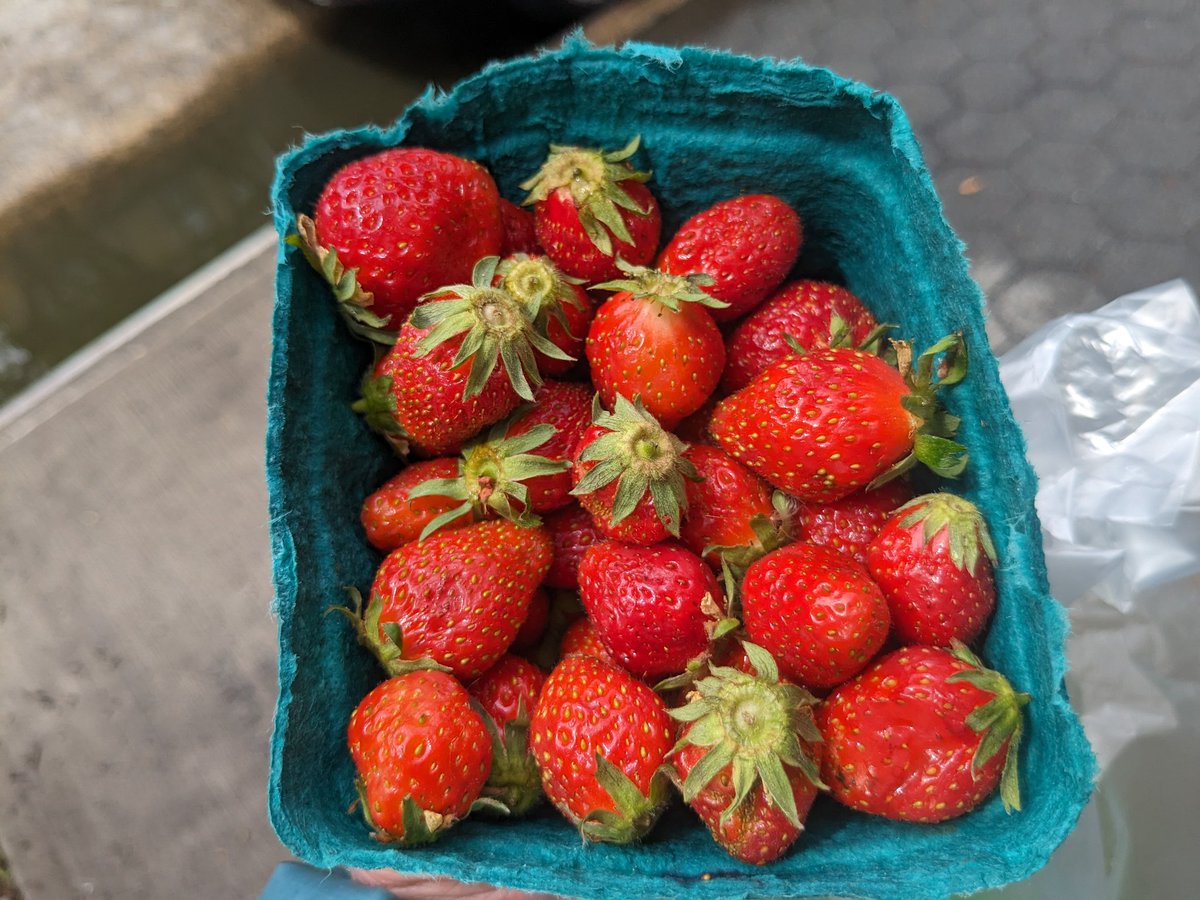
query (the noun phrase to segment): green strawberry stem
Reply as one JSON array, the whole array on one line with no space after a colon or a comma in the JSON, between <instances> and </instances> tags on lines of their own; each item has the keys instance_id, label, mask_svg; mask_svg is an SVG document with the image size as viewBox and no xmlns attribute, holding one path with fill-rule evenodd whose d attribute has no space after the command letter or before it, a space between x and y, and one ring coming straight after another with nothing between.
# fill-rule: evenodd
<instances>
[{"instance_id":1,"label":"green strawberry stem","mask_svg":"<svg viewBox=\"0 0 1200 900\"><path fill-rule=\"evenodd\" d=\"M648 267L630 265L618 257L616 264L627 277L593 285L593 289L616 292L629 292L634 298L656 302L677 313L683 303L696 303L702 306L717 309L727 308L729 304L709 295L703 288L715 284L715 280L708 274L673 275Z\"/></svg>"},{"instance_id":2,"label":"green strawberry stem","mask_svg":"<svg viewBox=\"0 0 1200 900\"><path fill-rule=\"evenodd\" d=\"M613 801L615 810L596 810L589 814L579 826L584 839L619 844L628 844L638 840L650 831L666 807L669 800L669 779L660 770L652 777L648 794L643 794L627 775L597 751L595 755L596 763L596 779Z\"/></svg>"}]
</instances>

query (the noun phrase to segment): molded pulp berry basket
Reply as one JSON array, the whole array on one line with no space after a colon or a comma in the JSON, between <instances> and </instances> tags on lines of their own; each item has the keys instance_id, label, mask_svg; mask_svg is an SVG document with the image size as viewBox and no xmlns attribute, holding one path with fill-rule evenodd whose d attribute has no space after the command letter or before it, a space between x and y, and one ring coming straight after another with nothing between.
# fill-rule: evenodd
<instances>
[{"instance_id":1,"label":"molded pulp berry basket","mask_svg":"<svg viewBox=\"0 0 1200 900\"><path fill-rule=\"evenodd\" d=\"M518 824L468 820L433 846L404 850L377 844L358 815L351 814L353 770L343 737L350 712L382 675L341 617L324 615L347 585L368 586L379 558L363 539L356 515L362 498L398 468L395 460L349 409L371 355L343 329L325 286L293 248L280 243L270 391L267 464L280 641L280 690L271 758L270 814L281 840L297 857L319 867L389 868L579 897L821 897L926 898L1002 885L1034 873L1069 832L1091 791L1094 760L1064 690L1065 613L1049 595L1034 503L1035 481L985 336L980 291L970 279L960 243L948 226L904 113L893 99L821 69L690 49L630 45L620 50L595 49L576 39L557 52L492 65L446 94L428 93L391 128L339 132L310 140L281 159L274 188L274 216L281 237L293 229L296 213L310 212L327 177L349 160L398 144L429 146L479 160L492 170L505 197L521 200L518 183L538 168L551 141L617 148L640 133L639 168L651 167L668 234L687 216L735 193L775 192L801 211L807 242L797 272L837 276L921 349L950 331L964 331L972 359L969 378L946 394L972 458L958 488L984 510L1001 558L999 607L983 655L1018 687L1033 694L1020 761L1023 812L1006 816L997 795L967 817L936 826L897 824L848 812L824 798L813 811L807 832L785 859L761 869L732 861L685 808L671 811L642 847L588 846L551 810Z\"/></svg>"}]
</instances>

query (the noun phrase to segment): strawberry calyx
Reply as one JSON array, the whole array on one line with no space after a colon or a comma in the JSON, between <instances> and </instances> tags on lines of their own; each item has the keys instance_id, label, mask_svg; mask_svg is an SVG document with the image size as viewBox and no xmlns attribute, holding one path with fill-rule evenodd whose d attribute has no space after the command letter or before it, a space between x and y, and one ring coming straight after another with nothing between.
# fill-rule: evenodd
<instances>
[{"instance_id":1,"label":"strawberry calyx","mask_svg":"<svg viewBox=\"0 0 1200 900\"><path fill-rule=\"evenodd\" d=\"M464 514L472 513L478 521L497 515L524 527L538 526L542 520L530 510L527 480L566 471L570 466L566 461L554 460L529 452L550 440L556 432L554 426L544 422L512 438L507 435L508 427L528 411L527 407L508 420L494 426L484 439L466 445L458 464L460 477L427 480L413 488L409 495L410 499L426 496L441 496L462 501L459 505L430 521L418 537L422 540Z\"/></svg>"},{"instance_id":2,"label":"strawberry calyx","mask_svg":"<svg viewBox=\"0 0 1200 900\"><path fill-rule=\"evenodd\" d=\"M724 568L731 568L740 577L756 561L776 549L793 542L797 536L795 519L798 511L798 501L781 491L775 491L772 495L773 512L769 515L758 513L750 519L749 524L756 538L752 543L736 545L709 545L704 548L701 555L706 557L711 553L715 553L721 558Z\"/></svg>"},{"instance_id":3,"label":"strawberry calyx","mask_svg":"<svg viewBox=\"0 0 1200 900\"><path fill-rule=\"evenodd\" d=\"M674 275L649 267L632 265L618 258L615 265L628 277L609 281L594 285L592 289L616 292L627 292L635 299L655 302L677 313L683 303L696 303L702 306L717 309L727 308L729 304L711 296L703 289L716 283L712 276L702 273L686 275Z\"/></svg>"},{"instance_id":4,"label":"strawberry calyx","mask_svg":"<svg viewBox=\"0 0 1200 900\"><path fill-rule=\"evenodd\" d=\"M410 317L413 327L428 331L417 344L415 355L422 358L447 340L462 335L461 343L451 365L456 367L472 360L464 388L463 400L480 393L498 364L502 364L512 389L523 399L533 402L533 387L542 383L533 353L535 349L552 358L567 360L572 359L533 326L538 310L522 303L504 288L493 285L500 258L493 256L480 259L473 268L471 284L448 285L424 295Z\"/></svg>"},{"instance_id":5,"label":"strawberry calyx","mask_svg":"<svg viewBox=\"0 0 1200 900\"><path fill-rule=\"evenodd\" d=\"M364 611L362 594L355 587L345 587L351 605L332 605L326 612L337 612L349 620L354 627L359 643L369 649L390 678L419 670L433 670L451 672L450 668L429 658L408 659L403 657L403 634L400 624L393 622L379 624L384 602L379 594L373 593Z\"/></svg>"},{"instance_id":6,"label":"strawberry calyx","mask_svg":"<svg viewBox=\"0 0 1200 900\"><path fill-rule=\"evenodd\" d=\"M389 375L373 376L369 371L361 386L361 397L351 405L352 411L361 415L369 427L386 440L400 458L407 458L410 448L409 437L396 418L397 408L396 398L392 390L393 378Z\"/></svg>"},{"instance_id":7,"label":"strawberry calyx","mask_svg":"<svg viewBox=\"0 0 1200 900\"><path fill-rule=\"evenodd\" d=\"M729 766L735 794L720 817L724 825L758 783L770 800L796 829L803 827L784 765L799 769L813 785L824 789L817 764L800 743L822 741L811 711L817 700L803 688L781 681L777 664L769 652L749 641L742 644L757 674L752 675L732 667L712 666L709 676L697 681L686 705L668 712L674 719L690 725L672 750L673 755L691 744L708 749L684 779L680 790L688 804L717 776Z\"/></svg>"},{"instance_id":8,"label":"strawberry calyx","mask_svg":"<svg viewBox=\"0 0 1200 900\"><path fill-rule=\"evenodd\" d=\"M489 806L485 811L499 814L504 817L518 818L527 814L543 797L540 772L529 747L530 715L523 697L518 701L517 715L499 727L493 718L474 700L472 704L485 724L492 741L492 767L480 797L499 802L501 809Z\"/></svg>"},{"instance_id":9,"label":"strawberry calyx","mask_svg":"<svg viewBox=\"0 0 1200 900\"><path fill-rule=\"evenodd\" d=\"M496 271L500 281L500 286L509 292L525 309L533 311L533 324L538 334L545 334L550 317L554 318L571 338L578 339L584 336L572 334L563 307L569 305L579 309L583 307L583 302L571 287L586 284L583 280L569 276L559 271L548 258L518 253L501 260Z\"/></svg>"},{"instance_id":10,"label":"strawberry calyx","mask_svg":"<svg viewBox=\"0 0 1200 900\"><path fill-rule=\"evenodd\" d=\"M664 771L658 770L651 779L648 792L644 793L622 770L596 751L596 780L613 801L614 810L593 810L580 824L580 831L585 840L619 844L628 844L638 840L650 831L668 804L670 797L670 780Z\"/></svg>"},{"instance_id":11,"label":"strawberry calyx","mask_svg":"<svg viewBox=\"0 0 1200 900\"><path fill-rule=\"evenodd\" d=\"M670 534L679 537L679 525L687 504L684 479L698 481L700 477L694 465L682 455L688 446L663 428L638 400L632 402L618 394L612 414L604 410L597 395L593 401L593 424L609 431L585 447L579 458L580 462L596 462L570 493L575 496L590 494L617 481L611 517L614 525L629 517L648 491L653 503L656 515Z\"/></svg>"},{"instance_id":12,"label":"strawberry calyx","mask_svg":"<svg viewBox=\"0 0 1200 900\"><path fill-rule=\"evenodd\" d=\"M647 182L652 173L635 170L628 162L640 146L640 136L635 136L623 149L608 152L590 148L550 144L547 160L535 175L519 186L528 193L522 205L529 205L546 200L555 190L567 188L578 212L580 223L595 247L607 256L614 256L613 237L627 244L634 242L620 210L643 217L650 215L652 210L642 208L621 185L622 181Z\"/></svg>"},{"instance_id":13,"label":"strawberry calyx","mask_svg":"<svg viewBox=\"0 0 1200 900\"><path fill-rule=\"evenodd\" d=\"M297 231L285 239L286 243L299 249L312 268L317 271L331 287L340 312L351 332L357 336L377 344L391 345L396 342L395 330L387 330L391 316L381 317L370 310L375 300L373 294L363 288L357 279L357 268L347 268L339 259L335 249L321 245L317 236L315 220L301 213L297 219Z\"/></svg>"},{"instance_id":14,"label":"strawberry calyx","mask_svg":"<svg viewBox=\"0 0 1200 900\"><path fill-rule=\"evenodd\" d=\"M947 546L952 563L959 569L974 576L981 549L994 566L998 562L995 548L985 521L978 508L968 499L946 492L937 492L917 497L896 509L893 515L905 514L900 520L900 528L909 529L921 524L923 543L927 545L942 529L947 529Z\"/></svg>"},{"instance_id":15,"label":"strawberry calyx","mask_svg":"<svg viewBox=\"0 0 1200 900\"><path fill-rule=\"evenodd\" d=\"M992 699L980 705L967 716L966 724L982 738L972 758L972 772L973 776L1007 744L1000 781L1000 794L1006 813L1021 810L1019 789L1018 766L1019 747L1023 734L1024 723L1021 711L1032 699L1029 693L1015 691L1010 682L999 672L984 667L980 659L960 641L954 640L951 647L951 654L971 667L949 676L947 682L965 682L993 695Z\"/></svg>"},{"instance_id":16,"label":"strawberry calyx","mask_svg":"<svg viewBox=\"0 0 1200 900\"><path fill-rule=\"evenodd\" d=\"M366 795L366 787L364 779L360 776L355 779L355 786L358 797L356 803L370 829L373 838L382 843L406 846L416 846L432 843L460 819L456 817L421 809L411 795L405 796L402 802L402 812L403 834L397 834L380 828L372 817Z\"/></svg>"}]
</instances>

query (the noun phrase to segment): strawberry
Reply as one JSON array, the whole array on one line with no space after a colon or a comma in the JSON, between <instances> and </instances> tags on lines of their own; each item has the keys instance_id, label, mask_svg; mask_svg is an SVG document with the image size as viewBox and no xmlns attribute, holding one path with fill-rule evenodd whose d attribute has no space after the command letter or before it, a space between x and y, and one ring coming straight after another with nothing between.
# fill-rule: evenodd
<instances>
[{"instance_id":1,"label":"strawberry","mask_svg":"<svg viewBox=\"0 0 1200 900\"><path fill-rule=\"evenodd\" d=\"M569 821L578 826L584 839L629 844L648 833L667 804L670 790L666 779L659 771L672 744L673 728L663 701L652 689L624 671L593 656L576 654L564 657L545 681L531 724L531 746L540 769L544 794Z\"/></svg>"},{"instance_id":2,"label":"strawberry","mask_svg":"<svg viewBox=\"0 0 1200 900\"><path fill-rule=\"evenodd\" d=\"M894 633L902 643L947 646L954 640L971 645L982 633L995 607L996 595L993 570L996 553L984 519L972 502L952 494L939 492L915 498L894 512L867 549L868 568L888 599Z\"/></svg>"},{"instance_id":3,"label":"strawberry","mask_svg":"<svg viewBox=\"0 0 1200 900\"><path fill-rule=\"evenodd\" d=\"M614 665L619 666L618 662L613 658L604 645L590 619L585 616L578 619L568 627L562 638L560 654L563 658L574 653L581 653L592 656Z\"/></svg>"},{"instance_id":4,"label":"strawberry","mask_svg":"<svg viewBox=\"0 0 1200 900\"><path fill-rule=\"evenodd\" d=\"M914 497L911 489L903 480L894 480L872 490L860 490L832 503L802 504L796 513L795 522L802 541L834 549L867 567L867 549L892 512Z\"/></svg>"},{"instance_id":5,"label":"strawberry","mask_svg":"<svg viewBox=\"0 0 1200 900\"><path fill-rule=\"evenodd\" d=\"M768 652L752 644L744 644L744 651L757 675L727 667L713 667L709 675L697 682L686 706L670 711L672 717L686 723L671 760L685 800L698 814L718 843L738 860L760 865L778 858L796 841L803 829L804 820L820 788L821 736L813 720L814 697L803 689L779 680L778 668Z\"/></svg>"},{"instance_id":6,"label":"strawberry","mask_svg":"<svg viewBox=\"0 0 1200 900\"><path fill-rule=\"evenodd\" d=\"M537 666L516 656L505 655L491 668L468 686L469 692L486 714L484 721L492 740L492 767L481 794L503 805L505 816L518 817L525 815L541 798L540 773L529 749L528 734L530 720L545 680L545 675Z\"/></svg>"},{"instance_id":7,"label":"strawberry","mask_svg":"<svg viewBox=\"0 0 1200 900\"><path fill-rule=\"evenodd\" d=\"M554 560L545 580L547 587L571 590L578 589L578 571L579 563L587 549L594 544L607 539L597 526L591 514L581 507L573 504L546 517L544 525L553 540L554 550Z\"/></svg>"},{"instance_id":8,"label":"strawberry","mask_svg":"<svg viewBox=\"0 0 1200 900\"><path fill-rule=\"evenodd\" d=\"M849 345L861 347L873 337L878 325L873 315L856 296L843 287L819 281L803 280L786 285L739 323L727 341L727 363L720 386L727 393L742 389L770 365L790 355L793 351L788 339L806 350L824 349L837 344L842 335Z\"/></svg>"},{"instance_id":9,"label":"strawberry","mask_svg":"<svg viewBox=\"0 0 1200 900\"><path fill-rule=\"evenodd\" d=\"M533 205L537 240L564 273L591 283L621 275L615 261L617 257L637 266L651 262L657 249L661 228L661 214L656 199L644 185L651 173L637 171L627 162L636 152L640 141L636 136L623 150L609 152L574 146L550 145L550 152L540 171L520 186L529 193L524 203Z\"/></svg>"},{"instance_id":10,"label":"strawberry","mask_svg":"<svg viewBox=\"0 0 1200 900\"><path fill-rule=\"evenodd\" d=\"M338 608L355 622L360 639L393 676L414 668L444 667L462 679L472 679L491 667L510 646L526 618L531 597L549 568L552 551L549 535L539 528L523 528L505 520L472 524L405 545L390 553L379 567L372 586L370 603L364 613Z\"/></svg>"},{"instance_id":11,"label":"strawberry","mask_svg":"<svg viewBox=\"0 0 1200 900\"><path fill-rule=\"evenodd\" d=\"M680 275L704 273L716 280L708 293L727 304L711 313L718 322L732 321L759 305L785 278L797 259L803 238L803 231L799 217L787 203L776 196L762 194L742 196L720 202L685 221L660 255L657 266L664 272Z\"/></svg>"},{"instance_id":12,"label":"strawberry","mask_svg":"<svg viewBox=\"0 0 1200 900\"><path fill-rule=\"evenodd\" d=\"M673 430L674 434L682 440L690 444L705 444L710 445L714 443L708 431L709 423L718 401L718 397L714 394L702 405L700 409L683 419Z\"/></svg>"},{"instance_id":13,"label":"strawberry","mask_svg":"<svg viewBox=\"0 0 1200 900\"><path fill-rule=\"evenodd\" d=\"M431 842L472 810L492 766L492 745L483 720L471 706L468 693L452 676L438 671L418 670L388 679L371 691L352 713L348 727L348 744L358 775L356 782L362 811L377 840L412 845Z\"/></svg>"},{"instance_id":14,"label":"strawberry","mask_svg":"<svg viewBox=\"0 0 1200 900\"><path fill-rule=\"evenodd\" d=\"M481 164L427 148L401 148L386 150L355 161L338 170L326 184L315 206L314 221L301 216L297 241L309 259L330 281L351 325L365 325L373 332L379 329L398 330L421 296L444 285L466 281L478 259L500 253L504 234L499 194L491 176Z\"/></svg>"},{"instance_id":15,"label":"strawberry","mask_svg":"<svg viewBox=\"0 0 1200 900\"><path fill-rule=\"evenodd\" d=\"M1002 674L988 669L961 643L950 650L928 647L907 647L890 653L853 680L836 689L819 708L816 719L827 743L822 775L837 800L854 809L892 819L927 823L944 821L972 810L999 785L1005 811L1019 810L1018 753L1023 727L1021 710L1031 696L1016 692Z\"/></svg>"},{"instance_id":16,"label":"strawberry","mask_svg":"<svg viewBox=\"0 0 1200 900\"><path fill-rule=\"evenodd\" d=\"M698 479L695 468L683 455L686 446L663 428L638 402L632 403L618 395L613 413L604 412L596 398L593 409L593 424L584 434L577 448L572 474L575 486L572 492L592 515L600 531L610 538L632 543L649 545L679 534L680 522L686 507L685 479Z\"/></svg>"},{"instance_id":17,"label":"strawberry","mask_svg":"<svg viewBox=\"0 0 1200 900\"><path fill-rule=\"evenodd\" d=\"M911 371L911 355L906 345L898 344L903 374L877 357L855 349L837 348L792 355L770 366L745 388L719 402L709 425L717 445L775 486L805 502L833 502L864 486L876 486L921 462L942 476L955 477L966 466L967 449L949 439L958 421L938 407L936 391L965 377L966 364L961 336L954 335L940 341L921 356L916 372ZM943 352L942 376L935 381L932 371L935 358Z\"/></svg>"},{"instance_id":18,"label":"strawberry","mask_svg":"<svg viewBox=\"0 0 1200 900\"><path fill-rule=\"evenodd\" d=\"M528 611L526 617L511 646L512 650L518 652L532 651L537 647L546 631L549 622L550 608L550 598L544 589L538 588L531 597Z\"/></svg>"},{"instance_id":19,"label":"strawberry","mask_svg":"<svg viewBox=\"0 0 1200 900\"><path fill-rule=\"evenodd\" d=\"M786 678L814 690L828 689L847 680L865 667L885 643L890 623L887 603L881 591L861 565L826 548L796 542L771 552L748 567L741 588L742 619L750 638L774 656Z\"/></svg>"},{"instance_id":20,"label":"strawberry","mask_svg":"<svg viewBox=\"0 0 1200 900\"><path fill-rule=\"evenodd\" d=\"M501 197L500 202L500 210L503 228L503 237L499 254L505 258L515 253L539 254L541 251L537 241L534 217L531 213Z\"/></svg>"},{"instance_id":21,"label":"strawberry","mask_svg":"<svg viewBox=\"0 0 1200 900\"><path fill-rule=\"evenodd\" d=\"M414 497L410 494L417 486L431 479L448 479L458 474L458 461L452 458L438 458L409 465L366 498L361 509L360 518L368 540L375 548L387 552L416 539L429 523L459 506L459 501L450 496L433 494ZM469 515L460 515L447 521L442 527L460 527L473 521Z\"/></svg>"},{"instance_id":22,"label":"strawberry","mask_svg":"<svg viewBox=\"0 0 1200 900\"><path fill-rule=\"evenodd\" d=\"M560 273L548 257L517 254L503 258L497 269L497 283L529 310L536 331L545 335L563 354L559 357L550 357L535 351L535 358L540 374L558 377L566 374L583 355L584 341L594 314L594 308L587 294L577 280Z\"/></svg>"},{"instance_id":23,"label":"strawberry","mask_svg":"<svg viewBox=\"0 0 1200 900\"><path fill-rule=\"evenodd\" d=\"M517 411L507 433L514 437L524 435L548 425L555 430L551 437L538 447L539 454L567 466L561 473L533 477L527 481L531 507L535 513L546 513L562 508L572 502L571 492L573 484L569 468L580 440L592 422L592 391L585 385L567 382L546 381L535 394L535 406Z\"/></svg>"},{"instance_id":24,"label":"strawberry","mask_svg":"<svg viewBox=\"0 0 1200 900\"><path fill-rule=\"evenodd\" d=\"M719 304L700 288L701 279L666 275L651 269L623 266L625 277L595 286L599 289L617 291L597 311L587 335L586 352L593 381L605 405L611 409L618 395L640 399L647 410L669 430L704 404L717 386L725 361L724 341L709 310Z\"/></svg>"},{"instance_id":25,"label":"strawberry","mask_svg":"<svg viewBox=\"0 0 1200 900\"><path fill-rule=\"evenodd\" d=\"M696 555L672 540L651 546L631 546L611 541L594 545L585 554L579 566L580 597L599 638L617 663L634 675L652 681L683 672L690 661L707 651L712 632L724 611L724 595L710 568Z\"/></svg>"}]
</instances>

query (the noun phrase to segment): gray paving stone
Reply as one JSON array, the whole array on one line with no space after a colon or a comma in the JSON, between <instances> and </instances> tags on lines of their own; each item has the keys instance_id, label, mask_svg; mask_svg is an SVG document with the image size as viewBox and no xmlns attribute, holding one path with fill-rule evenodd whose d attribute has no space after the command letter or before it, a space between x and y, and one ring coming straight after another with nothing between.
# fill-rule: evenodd
<instances>
[{"instance_id":1,"label":"gray paving stone","mask_svg":"<svg viewBox=\"0 0 1200 900\"><path fill-rule=\"evenodd\" d=\"M1062 41L1046 39L1026 54L1025 58L1035 73L1052 85L1074 86L1095 89L1111 77L1118 62L1118 56L1103 39Z\"/></svg>"},{"instance_id":2,"label":"gray paving stone","mask_svg":"<svg viewBox=\"0 0 1200 900\"><path fill-rule=\"evenodd\" d=\"M1081 309L1092 309L1102 304L1107 299L1087 278L1075 273L1044 270L1024 274L1003 290L996 298L995 307L1001 320L1007 322L1020 323L1023 328L1035 327L1057 317Z\"/></svg>"},{"instance_id":3,"label":"gray paving stone","mask_svg":"<svg viewBox=\"0 0 1200 900\"><path fill-rule=\"evenodd\" d=\"M1187 236L1180 235L1174 240L1123 239L1112 242L1094 263L1092 279L1105 295L1111 297L1176 278L1185 278L1195 285L1200 283L1200 262L1193 237L1190 243Z\"/></svg>"},{"instance_id":4,"label":"gray paving stone","mask_svg":"<svg viewBox=\"0 0 1200 900\"><path fill-rule=\"evenodd\" d=\"M1196 52L1199 36L1190 29L1181 27L1170 19L1139 15L1122 21L1114 27L1114 45L1123 58L1136 63L1158 64L1183 60Z\"/></svg>"},{"instance_id":5,"label":"gray paving stone","mask_svg":"<svg viewBox=\"0 0 1200 900\"><path fill-rule=\"evenodd\" d=\"M1065 268L1081 268L1107 246L1111 239L1090 207L1047 197L1036 197L1023 204L1012 217L1013 245L1020 260L1031 268L1053 265Z\"/></svg>"},{"instance_id":6,"label":"gray paving stone","mask_svg":"<svg viewBox=\"0 0 1200 900\"><path fill-rule=\"evenodd\" d=\"M999 113L968 110L955 117L951 117L933 133L940 143L953 148L956 158L963 161L985 164L1003 164L1012 158L1016 152L1033 137L1033 133L1021 116L1011 112Z\"/></svg>"},{"instance_id":7,"label":"gray paving stone","mask_svg":"<svg viewBox=\"0 0 1200 900\"><path fill-rule=\"evenodd\" d=\"M989 59L969 63L958 71L955 83L964 107L973 110L1000 111L1011 109L1026 97L1034 83L1033 77L1024 63L1018 61Z\"/></svg>"},{"instance_id":8,"label":"gray paving stone","mask_svg":"<svg viewBox=\"0 0 1200 900\"><path fill-rule=\"evenodd\" d=\"M908 82L898 83L890 82L885 89L899 100L913 125L922 129L930 129L956 108L954 100L941 85L925 82Z\"/></svg>"},{"instance_id":9,"label":"gray paving stone","mask_svg":"<svg viewBox=\"0 0 1200 900\"><path fill-rule=\"evenodd\" d=\"M965 58L954 37L928 34L920 34L889 46L883 50L880 61L883 71L890 73L903 74L909 78L944 80Z\"/></svg>"},{"instance_id":10,"label":"gray paving stone","mask_svg":"<svg viewBox=\"0 0 1200 900\"><path fill-rule=\"evenodd\" d=\"M1114 101L1102 93L1077 87L1063 88L1055 87L1043 88L1030 97L1023 107L1022 113L1036 134L1054 140L1092 139L1109 125L1117 116L1119 111Z\"/></svg>"},{"instance_id":11,"label":"gray paving stone","mask_svg":"<svg viewBox=\"0 0 1200 900\"><path fill-rule=\"evenodd\" d=\"M1139 118L1160 117L1172 118L1185 116L1200 100L1200 81L1192 68L1167 65L1135 66L1124 66L1118 71L1110 86L1111 95L1124 114Z\"/></svg>"},{"instance_id":12,"label":"gray paving stone","mask_svg":"<svg viewBox=\"0 0 1200 900\"><path fill-rule=\"evenodd\" d=\"M1013 212L1026 196L1024 189L1007 169L973 166L952 165L943 167L936 173L935 184L951 219L973 233L978 230L1005 229Z\"/></svg>"},{"instance_id":13,"label":"gray paving stone","mask_svg":"<svg viewBox=\"0 0 1200 900\"><path fill-rule=\"evenodd\" d=\"M1195 121L1164 120L1149 121L1122 115L1102 131L1098 142L1120 161L1122 168L1131 171L1172 174L1185 173L1195 191L1197 186L1197 173L1192 168L1200 154L1200 124Z\"/></svg>"},{"instance_id":14,"label":"gray paving stone","mask_svg":"<svg viewBox=\"0 0 1200 900\"><path fill-rule=\"evenodd\" d=\"M1083 0L1074 0L1074 2L1051 2L1035 5L1034 10L1042 31L1054 38L1067 41L1101 36L1117 21L1121 13L1121 6L1108 0L1096 0L1090 3Z\"/></svg>"},{"instance_id":15,"label":"gray paving stone","mask_svg":"<svg viewBox=\"0 0 1200 900\"><path fill-rule=\"evenodd\" d=\"M1031 194L1046 194L1067 197L1077 203L1092 199L1101 188L1107 184L1117 171L1117 165L1093 144L1058 142L1033 142L1014 159L1013 172Z\"/></svg>"},{"instance_id":16,"label":"gray paving stone","mask_svg":"<svg viewBox=\"0 0 1200 900\"><path fill-rule=\"evenodd\" d=\"M995 4L992 13L972 20L958 32L960 46L966 56L976 60L994 59L1003 60L1015 60L1039 40L1039 32L1030 16L1023 9L1007 4Z\"/></svg>"},{"instance_id":17,"label":"gray paving stone","mask_svg":"<svg viewBox=\"0 0 1200 900\"><path fill-rule=\"evenodd\" d=\"M1117 238L1160 238L1176 241L1200 223L1200 196L1184 178L1178 175L1133 173L1126 170L1114 174L1105 185L1098 206L1101 217Z\"/></svg>"}]
</instances>

